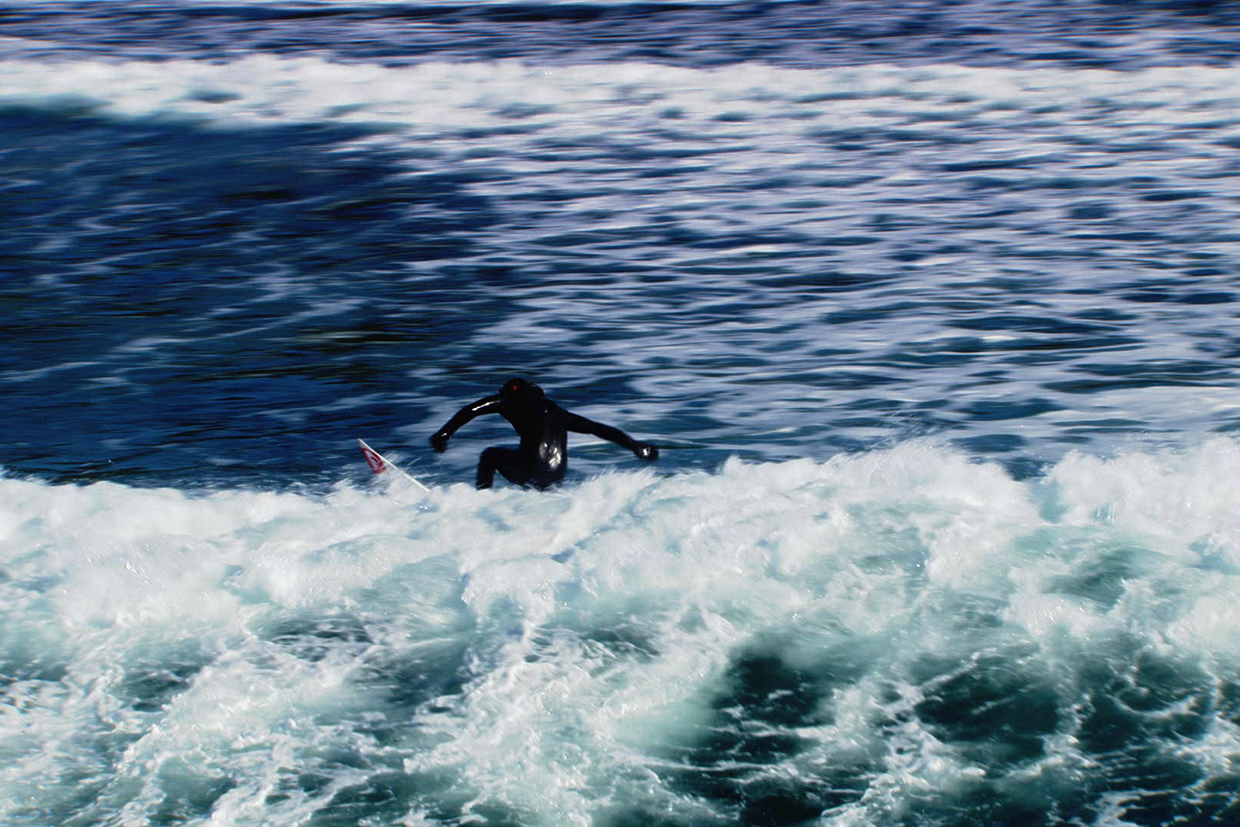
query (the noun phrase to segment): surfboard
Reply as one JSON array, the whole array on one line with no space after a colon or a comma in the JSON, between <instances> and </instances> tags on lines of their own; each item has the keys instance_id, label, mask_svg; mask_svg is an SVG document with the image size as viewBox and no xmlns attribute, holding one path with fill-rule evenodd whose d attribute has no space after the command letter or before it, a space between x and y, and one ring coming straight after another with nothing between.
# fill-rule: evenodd
<instances>
[{"instance_id":1,"label":"surfboard","mask_svg":"<svg viewBox=\"0 0 1240 827\"><path fill-rule=\"evenodd\" d=\"M429 490L429 488L377 452L363 440L359 438L358 443L367 464L371 471L376 475L386 473L390 471L394 472L424 492Z\"/></svg>"}]
</instances>

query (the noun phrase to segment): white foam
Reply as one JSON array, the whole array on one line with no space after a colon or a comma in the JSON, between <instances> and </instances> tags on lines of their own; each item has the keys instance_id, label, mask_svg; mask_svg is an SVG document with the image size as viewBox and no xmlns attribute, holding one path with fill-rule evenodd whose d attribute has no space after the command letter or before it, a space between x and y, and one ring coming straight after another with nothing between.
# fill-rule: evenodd
<instances>
[{"instance_id":1,"label":"white foam","mask_svg":"<svg viewBox=\"0 0 1240 827\"><path fill-rule=\"evenodd\" d=\"M92 102L107 114L123 117L189 117L229 127L246 123L315 122L390 124L428 135L459 127L510 124L517 106L528 123L566 135L618 136L667 122L663 116L674 109L685 132L697 135L704 150L719 150L718 138L762 139L773 155L798 153L802 136L822 126L868 128L904 125L904 116L892 101L905 100L923 113L978 122L1005 122L1027 117L1028 110L1052 105L1063 111L1064 130L1090 131L1144 125L1124 113L1135 112L1144 120L1157 109L1159 121L1200 119L1190 100L1207 99L1220 109L1238 101L1240 67L1157 68L1120 72L1036 68L1001 69L946 65L915 67L876 65L800 70L753 64L701 70L637 63L609 65L605 76L593 65L547 67L514 61L421 64L405 67L337 63L323 58L252 55L232 61L61 61L52 72L44 61L0 61L0 101L25 103ZM1016 145L992 143L981 150L1010 156ZM738 163L765 164L757 155L735 156ZM1219 152L1203 142L1192 146L1206 156ZM761 121L726 119L738 110ZM831 100L815 100L817 92L831 92ZM784 128L793 116L800 133Z\"/></svg>"},{"instance_id":2,"label":"white foam","mask_svg":"<svg viewBox=\"0 0 1240 827\"><path fill-rule=\"evenodd\" d=\"M1102 523L1157 542L1159 550L1178 556L1192 556L1202 544L1210 544L1233 565L1240 564L1240 523L1235 506L1240 487L1233 470L1240 466L1240 448L1234 439L1214 438L1186 451L1167 451L1159 454L1137 453L1124 454L1108 459L1074 452L1059 463L1050 476L1067 508L1063 521L1079 525Z\"/></svg>"},{"instance_id":3,"label":"white foam","mask_svg":"<svg viewBox=\"0 0 1240 827\"><path fill-rule=\"evenodd\" d=\"M645 472L608 475L552 493L443 487L417 507L398 496L343 486L322 498L238 490L201 496L101 483L74 487L0 477L0 662L13 673L0 719L0 812L10 817L33 800L52 810L71 799L71 779L86 773L110 778L97 803L137 823L157 809L174 788L232 779L213 803L220 823L296 824L385 767L440 781L467 814L502 804L534 824L589 824L612 805L687 813L714 808L665 780L689 769L673 756L713 726L738 653L767 650L809 675L831 651L882 652L817 702L829 723L808 722L795 733L812 747L753 770L809 779L849 760L873 767L865 795L830 816L838 825L880 819L925 792L979 783L987 768L911 713L948 675L921 684L908 671L929 657L963 664L1014 648L1067 688L1078 667L1121 646L1198 660L1223 677L1240 670L1240 615L1234 610L1237 442L1219 438L1184 451L1064 459L1042 481L1016 482L999 469L925 442L815 463L728 463L718 472L659 478ZM466 685L414 709L398 708L364 677L389 659L435 664L426 654L457 647L463 660L426 668L462 672ZM200 663L172 690L143 708L126 699L143 665L175 660L188 645ZM1061 744L1027 772L1082 772L1069 715L1047 744ZM1233 750L1234 732L1220 721L1198 745L1201 767L1222 766L1219 750ZM366 635L318 635L315 619L350 616ZM406 716L404 735L381 746L367 733L368 721L397 725L389 716ZM324 776L322 786L294 790L288 780L305 771ZM345 763L324 762L326 745L355 756ZM421 800L404 817L411 824L427 816ZM118 752L99 751L108 738L125 742Z\"/></svg>"}]
</instances>

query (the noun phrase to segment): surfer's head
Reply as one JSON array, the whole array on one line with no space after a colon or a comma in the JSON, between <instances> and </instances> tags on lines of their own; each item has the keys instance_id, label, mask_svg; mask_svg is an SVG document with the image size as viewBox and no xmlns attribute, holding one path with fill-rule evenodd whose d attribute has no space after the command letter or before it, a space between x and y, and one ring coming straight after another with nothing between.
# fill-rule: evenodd
<instances>
[{"instance_id":1,"label":"surfer's head","mask_svg":"<svg viewBox=\"0 0 1240 827\"><path fill-rule=\"evenodd\" d=\"M544 391L538 386L524 379L518 378L512 378L505 382L500 390L499 395L504 398L540 398L544 396Z\"/></svg>"}]
</instances>

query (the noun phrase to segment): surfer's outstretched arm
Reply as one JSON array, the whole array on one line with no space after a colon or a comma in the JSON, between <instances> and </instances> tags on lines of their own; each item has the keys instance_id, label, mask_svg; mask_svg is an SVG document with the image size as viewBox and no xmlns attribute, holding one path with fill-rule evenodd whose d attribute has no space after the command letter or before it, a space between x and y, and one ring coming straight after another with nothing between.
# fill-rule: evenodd
<instances>
[{"instance_id":1,"label":"surfer's outstretched arm","mask_svg":"<svg viewBox=\"0 0 1240 827\"><path fill-rule=\"evenodd\" d=\"M634 452L637 457L644 460L651 461L658 458L658 450L654 445L636 440L618 428L594 421L578 415L569 413L566 425L569 431L589 434L614 443Z\"/></svg>"},{"instance_id":2,"label":"surfer's outstretched arm","mask_svg":"<svg viewBox=\"0 0 1240 827\"><path fill-rule=\"evenodd\" d=\"M462 426L478 416L493 413L499 412L501 404L501 396L494 395L479 400L460 409L440 430L430 437L430 442L435 451L441 452L446 449L449 438Z\"/></svg>"}]
</instances>

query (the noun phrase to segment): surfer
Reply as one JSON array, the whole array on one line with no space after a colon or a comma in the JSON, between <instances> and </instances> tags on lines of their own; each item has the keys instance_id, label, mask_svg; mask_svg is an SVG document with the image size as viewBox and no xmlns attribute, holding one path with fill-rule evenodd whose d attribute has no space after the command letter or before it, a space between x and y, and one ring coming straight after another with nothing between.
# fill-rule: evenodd
<instances>
[{"instance_id":1,"label":"surfer","mask_svg":"<svg viewBox=\"0 0 1240 827\"><path fill-rule=\"evenodd\" d=\"M561 481L567 469L567 431L586 433L618 444L632 451L638 458L649 461L657 459L659 450L653 445L635 440L621 430L569 412L547 398L540 387L523 379L513 378L504 383L498 394L486 397L462 408L440 430L429 438L435 452L444 452L451 436L463 425L480 415L499 414L512 425L520 437L519 448L489 447L482 452L477 469L476 484L477 489L491 488L496 470L513 484L545 489Z\"/></svg>"}]
</instances>

